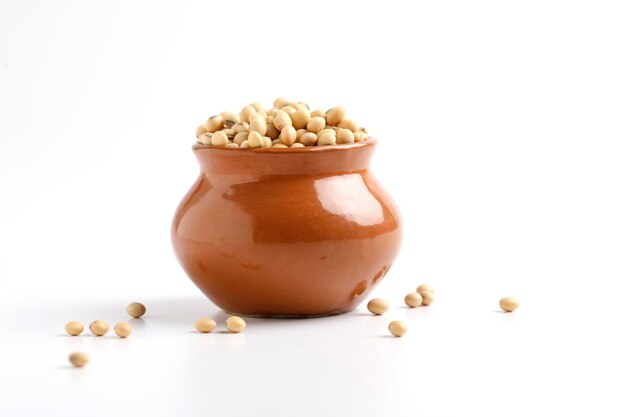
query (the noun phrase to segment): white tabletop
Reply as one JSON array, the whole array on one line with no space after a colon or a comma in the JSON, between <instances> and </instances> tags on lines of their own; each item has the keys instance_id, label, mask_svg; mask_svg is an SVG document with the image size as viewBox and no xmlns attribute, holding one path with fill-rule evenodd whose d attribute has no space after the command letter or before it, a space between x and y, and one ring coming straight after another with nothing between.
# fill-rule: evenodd
<instances>
[{"instance_id":1,"label":"white tabletop","mask_svg":"<svg viewBox=\"0 0 626 417\"><path fill-rule=\"evenodd\" d=\"M433 306L410 309L403 305L401 287L409 290L417 280L391 273L385 280L397 280L376 293L388 299L393 307L384 316L373 316L362 306L350 314L326 318L293 320L247 319L248 326L242 334L225 333L224 314L197 292L172 296L148 296L141 298L149 310L143 319L128 319L125 313L126 296L104 297L88 296L70 299L15 299L2 301L3 332L0 381L3 392L0 414L15 416L52 415L76 416L145 415L221 415L238 416L261 415L291 416L348 415L370 416L459 415L465 413L524 416L541 410L542 414L593 413L600 415L618 415L625 410L622 394L626 345L622 339L623 313L617 309L602 309L596 297L584 299L584 291L562 291L563 299L549 300L548 293L524 291L521 307L514 313L506 314L496 308L499 294L489 289L475 288L473 293L442 282L436 286L437 298ZM76 338L64 334L63 325L71 319L87 323L100 318L112 325L127 319L135 331L128 339L118 339L111 330L104 338L90 335L88 330ZM203 315L215 318L219 325L213 333L199 334L193 328L194 321ZM410 329L403 338L393 338L386 329L391 319L403 319ZM85 351L92 359L83 369L72 368L66 358L72 351Z\"/></svg>"}]
</instances>

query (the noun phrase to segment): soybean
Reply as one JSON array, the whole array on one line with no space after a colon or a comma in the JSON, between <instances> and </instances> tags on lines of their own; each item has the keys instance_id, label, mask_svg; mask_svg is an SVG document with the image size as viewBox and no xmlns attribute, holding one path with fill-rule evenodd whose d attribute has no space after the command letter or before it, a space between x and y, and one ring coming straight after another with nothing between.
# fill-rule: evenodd
<instances>
[{"instance_id":1,"label":"soybean","mask_svg":"<svg viewBox=\"0 0 626 417\"><path fill-rule=\"evenodd\" d=\"M250 126L249 128L251 132L253 132L251 131L257 132L263 136L265 136L267 131L267 125L266 120L262 117L256 117L250 122Z\"/></svg>"},{"instance_id":2,"label":"soybean","mask_svg":"<svg viewBox=\"0 0 626 417\"><path fill-rule=\"evenodd\" d=\"M320 134L317 141L318 146L335 145L336 143L336 135L331 131L327 131Z\"/></svg>"},{"instance_id":3,"label":"soybean","mask_svg":"<svg viewBox=\"0 0 626 417\"><path fill-rule=\"evenodd\" d=\"M391 334L396 337L400 337L404 335L407 331L408 330L407 325L403 322L399 320L395 320L391 322L390 323L388 327L388 328Z\"/></svg>"},{"instance_id":4,"label":"soybean","mask_svg":"<svg viewBox=\"0 0 626 417\"><path fill-rule=\"evenodd\" d=\"M377 315L381 315L388 311L389 307L388 303L384 300L379 298L375 298L371 300L367 303L367 308L372 314Z\"/></svg>"},{"instance_id":5,"label":"soybean","mask_svg":"<svg viewBox=\"0 0 626 417\"><path fill-rule=\"evenodd\" d=\"M85 366L89 361L89 357L86 353L82 352L74 352L69 355L69 362L75 367L79 368Z\"/></svg>"},{"instance_id":6,"label":"soybean","mask_svg":"<svg viewBox=\"0 0 626 417\"><path fill-rule=\"evenodd\" d=\"M128 323L124 322L119 322L121 323L117 323L114 327L114 331L118 337L123 338L125 338L129 336L132 332L132 328Z\"/></svg>"},{"instance_id":7,"label":"soybean","mask_svg":"<svg viewBox=\"0 0 626 417\"><path fill-rule=\"evenodd\" d=\"M252 116L256 114L256 110L254 107L250 106L245 106L241 111L239 115L241 121L250 123Z\"/></svg>"},{"instance_id":8,"label":"soybean","mask_svg":"<svg viewBox=\"0 0 626 417\"><path fill-rule=\"evenodd\" d=\"M101 320L95 320L90 324L89 328L92 333L96 336L101 336L105 335L108 331L109 330L109 326L105 321Z\"/></svg>"},{"instance_id":9,"label":"soybean","mask_svg":"<svg viewBox=\"0 0 626 417\"><path fill-rule=\"evenodd\" d=\"M422 297L422 305L427 306L431 305L433 303L434 299L434 292L428 291L423 291L419 293Z\"/></svg>"},{"instance_id":10,"label":"soybean","mask_svg":"<svg viewBox=\"0 0 626 417\"><path fill-rule=\"evenodd\" d=\"M326 120L323 118L318 116L310 119L306 127L308 131L313 133L317 133L324 129L325 124L326 126Z\"/></svg>"},{"instance_id":11,"label":"soybean","mask_svg":"<svg viewBox=\"0 0 626 417\"><path fill-rule=\"evenodd\" d=\"M326 120L327 124L332 125L334 126L338 124L344 119L345 115L345 109L342 107L336 107L327 111L326 116Z\"/></svg>"},{"instance_id":12,"label":"soybean","mask_svg":"<svg viewBox=\"0 0 626 417\"><path fill-rule=\"evenodd\" d=\"M316 134L312 132L307 132L300 137L299 142L304 145L307 146L311 146L316 144L317 140L318 139Z\"/></svg>"},{"instance_id":13,"label":"soybean","mask_svg":"<svg viewBox=\"0 0 626 417\"><path fill-rule=\"evenodd\" d=\"M240 145L245 141L248 139L249 133L244 131L245 132L240 132L236 134L233 140L234 143L238 145Z\"/></svg>"},{"instance_id":14,"label":"soybean","mask_svg":"<svg viewBox=\"0 0 626 417\"><path fill-rule=\"evenodd\" d=\"M139 302L132 302L134 303L130 303L127 307L127 312L131 317L135 318L139 318L143 316L146 312L146 306Z\"/></svg>"},{"instance_id":15,"label":"soybean","mask_svg":"<svg viewBox=\"0 0 626 417\"><path fill-rule=\"evenodd\" d=\"M337 124L338 127L350 130L352 132L357 132L358 130L358 125L353 120L345 119L343 120Z\"/></svg>"},{"instance_id":16,"label":"soybean","mask_svg":"<svg viewBox=\"0 0 626 417\"><path fill-rule=\"evenodd\" d=\"M283 128L287 126L292 126L292 122L290 116L285 112L281 110L279 110L275 112L275 113L272 121L277 130L281 131L282 133Z\"/></svg>"},{"instance_id":17,"label":"soybean","mask_svg":"<svg viewBox=\"0 0 626 417\"><path fill-rule=\"evenodd\" d=\"M297 134L295 128L292 126L286 126L281 132L280 136L279 137L282 143L288 146L292 145L296 140Z\"/></svg>"},{"instance_id":18,"label":"soybean","mask_svg":"<svg viewBox=\"0 0 626 417\"><path fill-rule=\"evenodd\" d=\"M502 310L506 312L512 312L516 310L519 306L520 304L519 300L513 297L504 297L499 301L499 305Z\"/></svg>"},{"instance_id":19,"label":"soybean","mask_svg":"<svg viewBox=\"0 0 626 417\"><path fill-rule=\"evenodd\" d=\"M407 294L404 299L406 305L412 308L420 306L423 302L423 298L421 294L416 292L412 292L412 293Z\"/></svg>"},{"instance_id":20,"label":"soybean","mask_svg":"<svg viewBox=\"0 0 626 417\"><path fill-rule=\"evenodd\" d=\"M207 317L202 317L195 322L195 327L197 331L202 333L206 333L210 332L215 329L216 325L216 321L212 319Z\"/></svg>"},{"instance_id":21,"label":"soybean","mask_svg":"<svg viewBox=\"0 0 626 417\"><path fill-rule=\"evenodd\" d=\"M224 121L222 117L218 115L215 115L210 117L207 121L205 125L207 133L208 132L214 132L222 128L223 127L223 123Z\"/></svg>"},{"instance_id":22,"label":"soybean","mask_svg":"<svg viewBox=\"0 0 626 417\"><path fill-rule=\"evenodd\" d=\"M250 147L252 148L256 148L261 147L263 141L263 137L260 133L256 132L250 132L248 136L247 142L248 142Z\"/></svg>"},{"instance_id":23,"label":"soybean","mask_svg":"<svg viewBox=\"0 0 626 417\"><path fill-rule=\"evenodd\" d=\"M292 120L293 126L297 129L301 129L306 127L308 122L311 118L308 110L304 109L301 109L294 112L294 113L290 115Z\"/></svg>"},{"instance_id":24,"label":"soybean","mask_svg":"<svg viewBox=\"0 0 626 417\"><path fill-rule=\"evenodd\" d=\"M432 286L428 284L422 284L417 287L416 292L420 293L425 292L429 292L434 293L434 290Z\"/></svg>"},{"instance_id":25,"label":"soybean","mask_svg":"<svg viewBox=\"0 0 626 417\"><path fill-rule=\"evenodd\" d=\"M234 333L238 333L244 330L246 326L246 322L240 317L236 316L230 316L226 321L226 326L229 332Z\"/></svg>"},{"instance_id":26,"label":"soybean","mask_svg":"<svg viewBox=\"0 0 626 417\"><path fill-rule=\"evenodd\" d=\"M336 133L336 141L338 144L353 143L355 140L354 135L352 131L347 129L339 129Z\"/></svg>"},{"instance_id":27,"label":"soybean","mask_svg":"<svg viewBox=\"0 0 626 417\"><path fill-rule=\"evenodd\" d=\"M69 321L65 326L65 330L69 335L74 336L81 334L84 329L84 327L80 322L76 321Z\"/></svg>"},{"instance_id":28,"label":"soybean","mask_svg":"<svg viewBox=\"0 0 626 417\"><path fill-rule=\"evenodd\" d=\"M229 139L227 135L224 131L216 131L215 133L214 131L211 141L212 145L217 146L223 146L228 144L229 143Z\"/></svg>"}]
</instances>

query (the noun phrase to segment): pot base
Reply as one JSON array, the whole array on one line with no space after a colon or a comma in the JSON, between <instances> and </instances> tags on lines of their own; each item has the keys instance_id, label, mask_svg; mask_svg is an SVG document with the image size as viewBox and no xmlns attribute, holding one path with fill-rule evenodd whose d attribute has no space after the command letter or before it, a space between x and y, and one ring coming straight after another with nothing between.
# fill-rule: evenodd
<instances>
[{"instance_id":1,"label":"pot base","mask_svg":"<svg viewBox=\"0 0 626 417\"><path fill-rule=\"evenodd\" d=\"M288 314L245 314L228 311L223 310L226 314L244 317L255 318L282 319L303 319L318 318L327 317L345 314L354 311L354 308L351 309L315 315Z\"/></svg>"}]
</instances>

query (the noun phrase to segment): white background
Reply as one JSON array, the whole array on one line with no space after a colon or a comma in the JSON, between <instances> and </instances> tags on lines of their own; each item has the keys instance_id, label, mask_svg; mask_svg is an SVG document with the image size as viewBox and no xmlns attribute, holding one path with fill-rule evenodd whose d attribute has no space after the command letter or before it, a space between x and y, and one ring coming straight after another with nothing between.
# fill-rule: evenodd
<instances>
[{"instance_id":1,"label":"white background","mask_svg":"<svg viewBox=\"0 0 626 417\"><path fill-rule=\"evenodd\" d=\"M0 416L218 415L339 416L565 415L574 413L609 416L625 415L624 294L626 237L626 12L623 2L597 1L271 2L0 1ZM213 113L238 110L250 101L269 103L279 95L325 108L341 104L380 141L372 169L401 206L406 237L397 263L373 295L387 298L394 307L385 317L370 317L363 306L346 316L309 320L249 320L245 334L194 334L193 322L202 315L225 318L187 279L174 258L169 239L170 222L176 206L199 172L191 150L196 126ZM124 305L133 300L145 301L149 311L129 339L63 336L63 325L70 320L125 320ZM423 281L436 287L437 300L430 308L402 309L402 297ZM401 340L387 337L386 325L391 318L405 319L410 330ZM523 304L515 314L497 313L498 298L514 294ZM84 369L70 369L66 357L77 349L89 353L92 362Z\"/></svg>"}]
</instances>

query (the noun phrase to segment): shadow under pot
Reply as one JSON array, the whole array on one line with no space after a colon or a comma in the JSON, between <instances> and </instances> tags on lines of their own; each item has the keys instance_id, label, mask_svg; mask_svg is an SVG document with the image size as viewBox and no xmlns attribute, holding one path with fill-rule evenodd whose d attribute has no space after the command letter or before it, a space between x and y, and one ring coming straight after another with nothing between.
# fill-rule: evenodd
<instances>
[{"instance_id":1,"label":"shadow under pot","mask_svg":"<svg viewBox=\"0 0 626 417\"><path fill-rule=\"evenodd\" d=\"M239 149L194 145L193 150L200 164L200 175L178 207L172 224L171 235L176 256L189 277L208 298L225 311L246 316L281 317L309 317L339 314L353 310L384 277L399 251L401 240L401 226L399 213L392 199L369 170L370 159L376 147L376 140L372 139L365 142L337 146L275 149Z\"/></svg>"}]
</instances>

